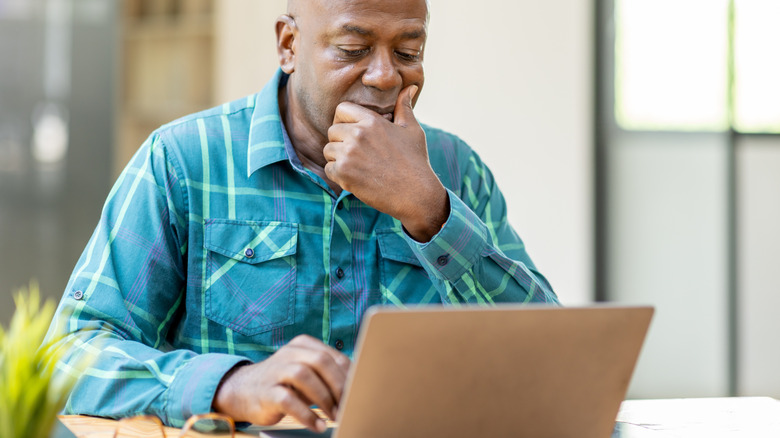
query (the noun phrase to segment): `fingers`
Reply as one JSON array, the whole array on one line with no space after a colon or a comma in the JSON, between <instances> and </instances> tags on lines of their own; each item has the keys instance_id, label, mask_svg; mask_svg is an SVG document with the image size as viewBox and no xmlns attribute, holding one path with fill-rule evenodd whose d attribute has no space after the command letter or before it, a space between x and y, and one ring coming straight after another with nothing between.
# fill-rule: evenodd
<instances>
[{"instance_id":1,"label":"fingers","mask_svg":"<svg viewBox=\"0 0 780 438\"><path fill-rule=\"evenodd\" d=\"M348 357L334 349L313 338L305 336L298 336L290 342L290 346L301 346L297 360L311 368L323 382L327 385L327 389L333 397L336 406L342 397L347 375L351 362Z\"/></svg>"},{"instance_id":2,"label":"fingers","mask_svg":"<svg viewBox=\"0 0 780 438\"><path fill-rule=\"evenodd\" d=\"M281 411L291 416L308 428L319 433L324 433L327 427L325 422L310 409L308 404L304 402L294 389L279 385L273 388L272 398Z\"/></svg>"},{"instance_id":3,"label":"fingers","mask_svg":"<svg viewBox=\"0 0 780 438\"><path fill-rule=\"evenodd\" d=\"M289 344L292 345L298 345L321 351L333 357L333 360L346 372L351 364L350 359L342 353L328 346L319 340L307 335L301 335L294 338Z\"/></svg>"},{"instance_id":4,"label":"fingers","mask_svg":"<svg viewBox=\"0 0 780 438\"><path fill-rule=\"evenodd\" d=\"M285 374L281 378L281 383L285 384L295 389L311 404L315 404L321 408L331 419L335 419L334 410L337 403L336 396L313 368L307 365L301 364L297 364L286 367Z\"/></svg>"},{"instance_id":5,"label":"fingers","mask_svg":"<svg viewBox=\"0 0 780 438\"><path fill-rule=\"evenodd\" d=\"M336 107L336 111L334 117L334 125L341 123L356 123L366 118L378 115L374 111L352 102L345 101L341 103Z\"/></svg>"},{"instance_id":6,"label":"fingers","mask_svg":"<svg viewBox=\"0 0 780 438\"><path fill-rule=\"evenodd\" d=\"M419 89L418 85L411 85L402 90L397 99L394 114L394 124L405 127L413 123L417 123L413 111L413 104L412 106L413 99Z\"/></svg>"},{"instance_id":7,"label":"fingers","mask_svg":"<svg viewBox=\"0 0 780 438\"><path fill-rule=\"evenodd\" d=\"M340 123L329 126L331 127L328 130L328 138L330 142L341 142L347 139L360 136L360 132L359 129L356 129L356 125L351 123Z\"/></svg>"},{"instance_id":8,"label":"fingers","mask_svg":"<svg viewBox=\"0 0 780 438\"><path fill-rule=\"evenodd\" d=\"M274 424L286 415L290 415L312 430L320 432L325 430L326 425L310 407L315 403L330 417L335 419L338 412L338 404L342 397L350 362L345 355L309 336L298 336L264 361L237 368L225 376L215 394L214 409L241 421L248 421L262 425Z\"/></svg>"}]
</instances>

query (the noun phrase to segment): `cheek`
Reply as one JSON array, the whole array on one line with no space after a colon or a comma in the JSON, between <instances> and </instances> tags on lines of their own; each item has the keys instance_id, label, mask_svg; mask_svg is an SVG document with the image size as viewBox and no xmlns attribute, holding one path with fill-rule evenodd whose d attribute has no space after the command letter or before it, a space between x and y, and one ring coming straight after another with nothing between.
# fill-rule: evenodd
<instances>
[{"instance_id":1,"label":"cheek","mask_svg":"<svg viewBox=\"0 0 780 438\"><path fill-rule=\"evenodd\" d=\"M421 90L424 83L424 70L421 64L416 66L403 68L400 70L403 81L403 87L406 87L410 85L417 85Z\"/></svg>"},{"instance_id":2,"label":"cheek","mask_svg":"<svg viewBox=\"0 0 780 438\"><path fill-rule=\"evenodd\" d=\"M329 90L334 94L342 97L347 94L350 89L357 83L361 82L362 69L354 64L346 64L336 65L325 73L327 77Z\"/></svg>"}]
</instances>

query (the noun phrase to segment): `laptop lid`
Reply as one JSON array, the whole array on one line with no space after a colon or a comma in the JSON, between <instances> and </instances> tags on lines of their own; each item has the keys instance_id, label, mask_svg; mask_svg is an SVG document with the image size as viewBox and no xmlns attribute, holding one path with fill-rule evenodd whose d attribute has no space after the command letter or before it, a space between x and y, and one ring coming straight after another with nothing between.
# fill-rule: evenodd
<instances>
[{"instance_id":1,"label":"laptop lid","mask_svg":"<svg viewBox=\"0 0 780 438\"><path fill-rule=\"evenodd\" d=\"M505 305L496 307L428 307L409 309L374 308L368 312L358 340L356 357L340 410L339 426L333 435L338 438L427 437L439 436L458 437L492 436L497 437L540 438L552 437L603 438L611 436L619 407L624 397L653 313L652 307L599 306L580 308Z\"/></svg>"}]
</instances>

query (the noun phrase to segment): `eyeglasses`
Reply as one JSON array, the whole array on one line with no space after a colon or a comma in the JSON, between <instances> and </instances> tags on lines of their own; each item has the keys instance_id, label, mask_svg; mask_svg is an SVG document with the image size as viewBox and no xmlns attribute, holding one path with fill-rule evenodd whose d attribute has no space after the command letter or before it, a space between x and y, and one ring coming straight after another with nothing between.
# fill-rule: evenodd
<instances>
[{"instance_id":1,"label":"eyeglasses","mask_svg":"<svg viewBox=\"0 0 780 438\"><path fill-rule=\"evenodd\" d=\"M216 436L235 438L235 424L232 418L221 414L213 413L191 416L180 431L179 438L186 438L212 437ZM157 416L145 415L120 419L114 432L113 438L135 438L139 437L150 438L166 438L165 430L161 421Z\"/></svg>"}]
</instances>

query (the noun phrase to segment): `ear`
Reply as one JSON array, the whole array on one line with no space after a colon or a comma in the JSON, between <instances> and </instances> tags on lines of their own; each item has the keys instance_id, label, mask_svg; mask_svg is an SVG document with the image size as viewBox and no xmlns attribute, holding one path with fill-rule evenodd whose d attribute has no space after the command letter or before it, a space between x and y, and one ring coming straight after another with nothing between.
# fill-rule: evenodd
<instances>
[{"instance_id":1,"label":"ear","mask_svg":"<svg viewBox=\"0 0 780 438\"><path fill-rule=\"evenodd\" d=\"M285 73L290 74L294 71L295 61L296 39L298 35L298 30L294 20L290 15L281 15L276 22L277 50L280 61L281 68Z\"/></svg>"}]
</instances>

